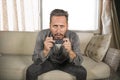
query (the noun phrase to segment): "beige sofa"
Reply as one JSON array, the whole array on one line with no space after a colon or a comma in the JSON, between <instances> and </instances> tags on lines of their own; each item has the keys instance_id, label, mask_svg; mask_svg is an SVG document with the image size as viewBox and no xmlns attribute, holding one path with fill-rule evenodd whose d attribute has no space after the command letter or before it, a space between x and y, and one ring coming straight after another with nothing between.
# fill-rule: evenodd
<instances>
[{"instance_id":1,"label":"beige sofa","mask_svg":"<svg viewBox=\"0 0 120 80\"><path fill-rule=\"evenodd\" d=\"M38 32L14 32L0 31L0 80L25 80L25 75L27 67L31 64L32 64L32 56L35 44L37 33ZM80 37L81 48L81 52L85 55L85 54L83 53L87 53L86 55L87 56L83 56L84 60L82 64L87 70L87 80L91 80L107 78L110 76L110 66L104 62L102 61L97 61L93 58L92 60L90 54L87 52L86 52L88 48L85 47L87 47L90 40L93 35L92 33L77 33ZM39 80L75 80L75 77L69 74L58 70L54 70L46 73L40 76L39 75Z\"/></svg>"}]
</instances>

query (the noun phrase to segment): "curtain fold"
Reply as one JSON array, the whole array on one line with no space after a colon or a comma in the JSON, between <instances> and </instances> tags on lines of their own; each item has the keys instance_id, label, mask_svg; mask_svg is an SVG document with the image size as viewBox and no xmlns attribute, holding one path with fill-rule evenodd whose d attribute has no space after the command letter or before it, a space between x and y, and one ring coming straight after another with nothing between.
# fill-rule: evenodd
<instances>
[{"instance_id":1,"label":"curtain fold","mask_svg":"<svg viewBox=\"0 0 120 80\"><path fill-rule=\"evenodd\" d=\"M111 0L103 0L102 14L101 16L102 22L102 34L112 33L112 27L111 14L111 6L112 8L111 4Z\"/></svg>"},{"instance_id":2,"label":"curtain fold","mask_svg":"<svg viewBox=\"0 0 120 80\"><path fill-rule=\"evenodd\" d=\"M8 19L7 8L7 4L6 0L2 0L2 16L3 28L2 29L6 31L8 30Z\"/></svg>"},{"instance_id":3,"label":"curtain fold","mask_svg":"<svg viewBox=\"0 0 120 80\"><path fill-rule=\"evenodd\" d=\"M16 0L14 0L13 3L13 12L14 16L12 17L14 17L13 22L14 22L14 26L13 27L15 31L19 31L18 24L18 19L17 15L18 17L17 8Z\"/></svg>"},{"instance_id":4,"label":"curtain fold","mask_svg":"<svg viewBox=\"0 0 120 80\"><path fill-rule=\"evenodd\" d=\"M103 0L102 9L101 20L102 24L101 28L102 26L101 30L102 34L108 34L112 33L112 38L111 45L110 46L115 48L120 49L120 35L119 37L120 33L120 29L117 15L115 5L114 0Z\"/></svg>"},{"instance_id":5,"label":"curtain fold","mask_svg":"<svg viewBox=\"0 0 120 80\"><path fill-rule=\"evenodd\" d=\"M113 25L112 23L113 29L112 27L113 31L113 35L116 47L116 48L120 49L120 27L118 19L117 10L116 12L115 2L113 0L112 7L113 5L112 9L111 14L112 12L112 21Z\"/></svg>"},{"instance_id":6,"label":"curtain fold","mask_svg":"<svg viewBox=\"0 0 120 80\"><path fill-rule=\"evenodd\" d=\"M18 26L22 28L20 29L23 31L25 31L25 16L24 7L23 3L24 5L24 0L20 0L21 12L21 17L22 21L21 22L21 26Z\"/></svg>"}]
</instances>

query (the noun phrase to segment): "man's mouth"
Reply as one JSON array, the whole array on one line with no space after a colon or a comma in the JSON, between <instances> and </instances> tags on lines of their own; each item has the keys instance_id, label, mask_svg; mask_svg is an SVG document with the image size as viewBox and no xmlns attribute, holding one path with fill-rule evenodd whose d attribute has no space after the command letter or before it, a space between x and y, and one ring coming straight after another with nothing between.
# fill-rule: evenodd
<instances>
[{"instance_id":1,"label":"man's mouth","mask_svg":"<svg viewBox=\"0 0 120 80\"><path fill-rule=\"evenodd\" d=\"M62 39L64 36L61 34L55 34L54 37L54 39Z\"/></svg>"}]
</instances>

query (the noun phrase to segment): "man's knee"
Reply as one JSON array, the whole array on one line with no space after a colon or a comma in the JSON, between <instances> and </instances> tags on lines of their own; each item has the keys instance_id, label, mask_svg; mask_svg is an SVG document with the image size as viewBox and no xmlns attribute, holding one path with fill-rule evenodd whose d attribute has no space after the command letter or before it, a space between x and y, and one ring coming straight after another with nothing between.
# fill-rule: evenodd
<instances>
[{"instance_id":1,"label":"man's knee","mask_svg":"<svg viewBox=\"0 0 120 80\"><path fill-rule=\"evenodd\" d=\"M40 68L40 66L33 64L29 66L26 71L26 74L32 75L36 75L37 71L38 72Z\"/></svg>"},{"instance_id":2,"label":"man's knee","mask_svg":"<svg viewBox=\"0 0 120 80\"><path fill-rule=\"evenodd\" d=\"M87 70L82 66L80 66L79 70L78 70L81 75L85 77L87 76Z\"/></svg>"},{"instance_id":3,"label":"man's knee","mask_svg":"<svg viewBox=\"0 0 120 80\"><path fill-rule=\"evenodd\" d=\"M29 74L34 74L33 70L34 71L31 67L32 66L29 66L26 71L26 74L31 75Z\"/></svg>"}]
</instances>

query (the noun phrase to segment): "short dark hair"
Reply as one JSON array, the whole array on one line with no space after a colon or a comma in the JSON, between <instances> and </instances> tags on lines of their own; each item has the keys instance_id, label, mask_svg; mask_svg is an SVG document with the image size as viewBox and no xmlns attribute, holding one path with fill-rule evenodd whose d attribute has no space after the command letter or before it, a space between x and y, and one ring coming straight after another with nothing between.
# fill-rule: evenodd
<instances>
[{"instance_id":1,"label":"short dark hair","mask_svg":"<svg viewBox=\"0 0 120 80\"><path fill-rule=\"evenodd\" d=\"M68 21L68 12L63 10L64 9L54 9L50 14L50 24L51 22L51 18L54 16L65 16L66 18L67 23Z\"/></svg>"}]
</instances>

